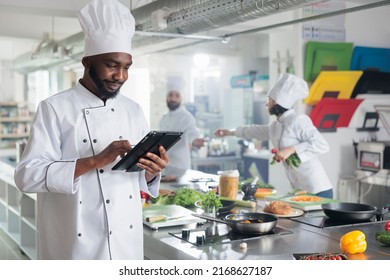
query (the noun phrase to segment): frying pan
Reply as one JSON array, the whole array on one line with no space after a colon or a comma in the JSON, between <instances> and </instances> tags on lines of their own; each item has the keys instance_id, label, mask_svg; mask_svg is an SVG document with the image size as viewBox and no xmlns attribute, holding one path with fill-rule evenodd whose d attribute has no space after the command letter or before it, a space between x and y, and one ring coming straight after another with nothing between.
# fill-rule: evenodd
<instances>
[{"instance_id":1,"label":"frying pan","mask_svg":"<svg viewBox=\"0 0 390 280\"><path fill-rule=\"evenodd\" d=\"M277 223L278 218L272 214L260 213L241 213L237 214L230 214L225 217L225 219L220 219L204 215L192 214L195 216L205 219L217 222L224 223L230 226L230 227L234 232L242 234L259 235L268 233L274 229ZM251 223L243 223L243 221L251 221Z\"/></svg>"},{"instance_id":2,"label":"frying pan","mask_svg":"<svg viewBox=\"0 0 390 280\"><path fill-rule=\"evenodd\" d=\"M363 204L356 203L338 202L333 202L331 203L322 204L321 206L324 212L329 218L337 220L352 221L363 221L370 220L376 213L378 209L374 206Z\"/></svg>"}]
</instances>

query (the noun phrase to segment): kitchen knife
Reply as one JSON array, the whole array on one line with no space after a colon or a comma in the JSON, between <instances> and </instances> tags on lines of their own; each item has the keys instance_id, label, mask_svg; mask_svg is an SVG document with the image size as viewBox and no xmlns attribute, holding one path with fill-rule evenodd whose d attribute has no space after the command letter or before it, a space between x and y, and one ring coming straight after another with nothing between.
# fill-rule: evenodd
<instances>
[{"instance_id":1,"label":"kitchen knife","mask_svg":"<svg viewBox=\"0 0 390 280\"><path fill-rule=\"evenodd\" d=\"M165 221L178 219L186 216L167 217L166 215L155 215L157 216L146 217L146 222L154 223L155 222L161 222Z\"/></svg>"}]
</instances>

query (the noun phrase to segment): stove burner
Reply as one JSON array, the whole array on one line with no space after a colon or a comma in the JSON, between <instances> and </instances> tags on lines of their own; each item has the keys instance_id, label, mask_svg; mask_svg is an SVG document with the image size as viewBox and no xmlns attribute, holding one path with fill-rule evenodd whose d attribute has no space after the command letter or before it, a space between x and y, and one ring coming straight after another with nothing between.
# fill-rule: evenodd
<instances>
[{"instance_id":1,"label":"stove burner","mask_svg":"<svg viewBox=\"0 0 390 280\"><path fill-rule=\"evenodd\" d=\"M355 225L359 224L360 225L371 224L377 222L375 221L370 220L362 221L350 221L336 220L329 218L326 216L314 216L312 217L306 217L290 218L291 220L305 224L319 228L343 227Z\"/></svg>"},{"instance_id":2,"label":"stove burner","mask_svg":"<svg viewBox=\"0 0 390 280\"><path fill-rule=\"evenodd\" d=\"M184 229L180 232L169 232L169 234L178 238L182 240L190 243L196 246L212 245L229 243L237 241L243 241L257 239L277 235L281 235L290 234L293 232L280 227L275 227L272 231L265 234L259 235L247 235L234 232L228 227L225 225L220 225L216 226L211 226L205 227L198 229Z\"/></svg>"}]
</instances>

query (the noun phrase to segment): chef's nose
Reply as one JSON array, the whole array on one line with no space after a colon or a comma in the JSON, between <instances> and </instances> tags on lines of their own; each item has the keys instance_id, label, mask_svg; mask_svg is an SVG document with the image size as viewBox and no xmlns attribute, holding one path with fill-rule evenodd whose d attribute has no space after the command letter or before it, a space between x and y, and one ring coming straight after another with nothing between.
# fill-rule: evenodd
<instances>
[{"instance_id":1,"label":"chef's nose","mask_svg":"<svg viewBox=\"0 0 390 280\"><path fill-rule=\"evenodd\" d=\"M122 69L120 68L118 69L114 72L113 77L116 81L121 81L125 80L125 78L127 74L127 69Z\"/></svg>"}]
</instances>

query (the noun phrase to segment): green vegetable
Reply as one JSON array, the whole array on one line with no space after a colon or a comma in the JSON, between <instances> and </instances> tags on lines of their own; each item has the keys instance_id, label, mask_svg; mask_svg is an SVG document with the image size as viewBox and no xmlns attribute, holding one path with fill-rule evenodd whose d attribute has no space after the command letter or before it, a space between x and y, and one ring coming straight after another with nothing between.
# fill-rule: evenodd
<instances>
[{"instance_id":1,"label":"green vegetable","mask_svg":"<svg viewBox=\"0 0 390 280\"><path fill-rule=\"evenodd\" d=\"M294 168L298 168L301 163L301 161L296 153L295 153L291 155L286 159L286 163L289 167ZM270 164L272 165L277 164L275 163L280 161L276 161L274 157Z\"/></svg>"},{"instance_id":2,"label":"green vegetable","mask_svg":"<svg viewBox=\"0 0 390 280\"><path fill-rule=\"evenodd\" d=\"M256 183L256 187L259 188L267 188L274 189L275 187L273 185L269 184L267 184L261 181L261 179L259 179ZM239 184L239 188L243 187L242 186L242 185L251 183L253 182L253 178L251 177L249 178L248 178L244 180L240 180Z\"/></svg>"},{"instance_id":3,"label":"green vegetable","mask_svg":"<svg viewBox=\"0 0 390 280\"><path fill-rule=\"evenodd\" d=\"M190 206L194 206L194 205L196 201L201 199L203 195L199 192L193 189L186 187L182 187L176 191L176 194L173 199L172 203L178 205L186 207Z\"/></svg>"},{"instance_id":4,"label":"green vegetable","mask_svg":"<svg viewBox=\"0 0 390 280\"><path fill-rule=\"evenodd\" d=\"M173 204L173 196L166 195L162 195L160 194L155 198L151 198L151 202L156 205L169 205Z\"/></svg>"},{"instance_id":5,"label":"green vegetable","mask_svg":"<svg viewBox=\"0 0 390 280\"><path fill-rule=\"evenodd\" d=\"M256 202L252 201L240 200L231 199L223 197L219 198L222 200L229 201L233 201L235 202L237 206L253 208L257 207L256 206Z\"/></svg>"},{"instance_id":6,"label":"green vegetable","mask_svg":"<svg viewBox=\"0 0 390 280\"><path fill-rule=\"evenodd\" d=\"M380 234L382 235L378 235L376 238L376 240L382 243L382 244L390 246L390 234Z\"/></svg>"},{"instance_id":7,"label":"green vegetable","mask_svg":"<svg viewBox=\"0 0 390 280\"><path fill-rule=\"evenodd\" d=\"M375 233L375 239L383 244L388 245L390 245L390 231L380 231Z\"/></svg>"},{"instance_id":8,"label":"green vegetable","mask_svg":"<svg viewBox=\"0 0 390 280\"><path fill-rule=\"evenodd\" d=\"M202 196L201 202L203 209L205 209L206 212L213 212L213 210L218 208L222 206L222 204L219 197L218 197L214 191L208 191L207 193Z\"/></svg>"},{"instance_id":9,"label":"green vegetable","mask_svg":"<svg viewBox=\"0 0 390 280\"><path fill-rule=\"evenodd\" d=\"M375 233L375 237L376 239L380 236L390 236L390 232L388 231L380 231Z\"/></svg>"}]
</instances>

